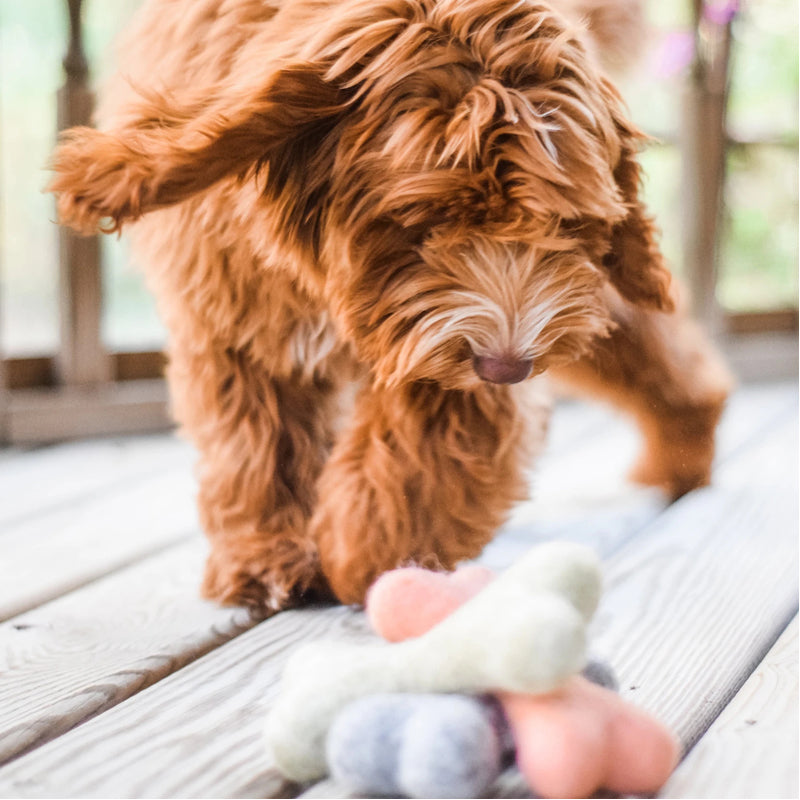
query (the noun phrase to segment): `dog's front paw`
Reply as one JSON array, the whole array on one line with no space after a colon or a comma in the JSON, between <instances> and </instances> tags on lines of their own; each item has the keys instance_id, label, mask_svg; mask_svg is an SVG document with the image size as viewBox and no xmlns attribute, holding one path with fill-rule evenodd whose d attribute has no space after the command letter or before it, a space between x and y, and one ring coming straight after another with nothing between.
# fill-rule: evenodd
<instances>
[{"instance_id":1,"label":"dog's front paw","mask_svg":"<svg viewBox=\"0 0 800 800\"><path fill-rule=\"evenodd\" d=\"M257 558L241 558L229 552L213 550L207 561L202 586L202 595L224 605L239 605L247 607L256 615L268 615L318 599L327 599L329 591L321 576L315 552L308 548L283 546L278 553L268 551Z\"/></svg>"}]
</instances>

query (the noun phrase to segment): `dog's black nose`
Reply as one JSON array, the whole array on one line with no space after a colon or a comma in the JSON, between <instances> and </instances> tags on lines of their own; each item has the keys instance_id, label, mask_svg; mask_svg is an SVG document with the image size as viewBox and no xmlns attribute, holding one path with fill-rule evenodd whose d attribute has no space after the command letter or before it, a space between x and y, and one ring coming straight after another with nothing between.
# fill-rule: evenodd
<instances>
[{"instance_id":1,"label":"dog's black nose","mask_svg":"<svg viewBox=\"0 0 800 800\"><path fill-rule=\"evenodd\" d=\"M499 384L514 384L522 381L530 375L533 364L532 359L523 359L511 356L496 357L474 355L473 360L473 367L477 375L484 381Z\"/></svg>"}]
</instances>

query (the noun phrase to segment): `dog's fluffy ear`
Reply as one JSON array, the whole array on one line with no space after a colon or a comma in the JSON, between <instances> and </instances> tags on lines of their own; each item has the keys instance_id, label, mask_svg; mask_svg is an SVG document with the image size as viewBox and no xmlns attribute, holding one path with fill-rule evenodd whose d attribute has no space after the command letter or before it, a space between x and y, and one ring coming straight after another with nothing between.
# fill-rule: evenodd
<instances>
[{"instance_id":1,"label":"dog's fluffy ear","mask_svg":"<svg viewBox=\"0 0 800 800\"><path fill-rule=\"evenodd\" d=\"M614 176L628 213L612 230L610 251L603 257L603 263L609 273L611 281L621 295L631 302L668 312L674 310L674 300L670 290L671 275L665 264L657 241L658 231L654 222L640 200L641 180L640 166L637 160L638 144L644 137L637 131L626 124L618 122L622 138L622 146L620 158L614 170Z\"/></svg>"},{"instance_id":2,"label":"dog's fluffy ear","mask_svg":"<svg viewBox=\"0 0 800 800\"><path fill-rule=\"evenodd\" d=\"M123 224L153 210L180 202L231 175L243 175L267 163L269 176L281 179L281 167L316 133L321 125L328 127L341 109L337 89L323 79L321 69L307 63L283 68L257 90L219 91L216 98L203 98L179 108L162 97L144 98L126 126L106 132L84 127L68 129L54 153L52 168L56 174L47 189L57 194L60 221L84 233L118 231Z\"/></svg>"}]
</instances>

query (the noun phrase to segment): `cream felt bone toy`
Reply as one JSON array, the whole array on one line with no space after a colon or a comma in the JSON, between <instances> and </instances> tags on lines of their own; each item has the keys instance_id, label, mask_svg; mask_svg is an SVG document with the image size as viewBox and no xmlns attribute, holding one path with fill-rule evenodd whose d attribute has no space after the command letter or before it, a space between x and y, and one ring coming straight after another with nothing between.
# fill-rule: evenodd
<instances>
[{"instance_id":1,"label":"cream felt bone toy","mask_svg":"<svg viewBox=\"0 0 800 800\"><path fill-rule=\"evenodd\" d=\"M585 660L585 627L596 609L600 593L600 569L595 555L583 546L567 543L550 543L537 547L436 626L419 637L394 644L369 644L317 643L298 650L286 665L281 693L267 720L266 739L276 766L290 779L309 782L326 775L325 738L338 711L359 697L380 692L460 692L511 691L537 694L554 690L583 667Z\"/></svg>"}]
</instances>

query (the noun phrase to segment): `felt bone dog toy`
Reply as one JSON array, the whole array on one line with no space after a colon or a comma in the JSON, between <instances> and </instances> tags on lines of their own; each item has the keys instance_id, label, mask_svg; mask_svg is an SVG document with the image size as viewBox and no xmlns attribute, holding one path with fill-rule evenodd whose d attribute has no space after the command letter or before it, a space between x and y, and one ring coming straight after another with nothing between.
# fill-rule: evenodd
<instances>
[{"instance_id":1,"label":"felt bone dog toy","mask_svg":"<svg viewBox=\"0 0 800 800\"><path fill-rule=\"evenodd\" d=\"M489 690L540 693L552 691L585 666L585 627L597 607L600 591L600 572L596 556L585 547L568 543L550 543L537 547L440 623L417 638L394 644L356 645L322 642L299 649L286 665L281 695L267 720L266 737L276 766L294 781L311 781L326 775L325 737L338 711L361 696L383 692L484 692Z\"/></svg>"},{"instance_id":2,"label":"felt bone dog toy","mask_svg":"<svg viewBox=\"0 0 800 800\"><path fill-rule=\"evenodd\" d=\"M508 692L497 693L516 744L518 766L532 788L542 797L586 797L603 787L622 794L648 794L656 791L670 774L677 760L678 746L671 734L650 716L619 698L615 693L575 675L553 693L536 695ZM375 630L391 640L419 635L484 587L491 574L479 567L466 567L450 576L412 567L387 573L374 584L367 598L367 612ZM387 786L375 769L369 774L344 751L335 737L339 735L342 723L338 719L332 730L328 748L332 775L346 782L379 792ZM350 723L349 737L370 740L381 727L382 720L367 703L374 698L365 698L360 714L361 727L355 731L355 718ZM416 765L415 781L400 785L410 797L435 796L415 793L422 777L432 774L423 761ZM460 795L478 797L486 787L487 775L464 771L473 783L461 783L473 793ZM600 664L592 664L583 674L599 678L595 683L607 683ZM470 749L461 758L476 758ZM488 740L492 733L484 728L483 737ZM410 771L404 764L405 772L396 770L401 777ZM372 756L380 764L377 751ZM435 787L431 782L422 789Z\"/></svg>"}]
</instances>

